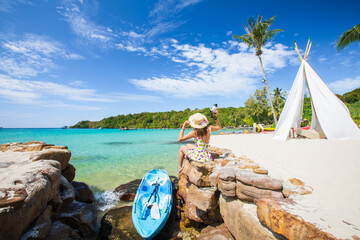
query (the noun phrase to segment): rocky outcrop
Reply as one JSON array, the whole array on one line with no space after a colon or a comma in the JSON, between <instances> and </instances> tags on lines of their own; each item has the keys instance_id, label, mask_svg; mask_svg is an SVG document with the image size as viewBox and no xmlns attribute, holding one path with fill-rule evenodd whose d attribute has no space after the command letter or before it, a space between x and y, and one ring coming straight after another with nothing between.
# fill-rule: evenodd
<instances>
[{"instance_id":1,"label":"rocky outcrop","mask_svg":"<svg viewBox=\"0 0 360 240\"><path fill-rule=\"evenodd\" d=\"M72 181L71 184L73 187L75 194L75 200L80 202L89 203L94 203L95 199L93 192L91 190L87 184L80 182Z\"/></svg>"},{"instance_id":2,"label":"rocky outcrop","mask_svg":"<svg viewBox=\"0 0 360 240\"><path fill-rule=\"evenodd\" d=\"M42 142L33 141L24 144L18 143L0 144L0 240L7 239L96 239L97 232L96 219L96 210L94 205L75 201L76 197L76 192L71 182L74 178L75 170L69 163L71 153L66 146L56 146Z\"/></svg>"},{"instance_id":3,"label":"rocky outcrop","mask_svg":"<svg viewBox=\"0 0 360 240\"><path fill-rule=\"evenodd\" d=\"M231 234L224 224L222 224L215 226L211 226L211 225L205 228L201 231L200 236L196 239L201 240L212 240L216 239L223 240L234 240L233 236Z\"/></svg>"},{"instance_id":4,"label":"rocky outcrop","mask_svg":"<svg viewBox=\"0 0 360 240\"><path fill-rule=\"evenodd\" d=\"M251 171L238 168L234 167L228 167L232 165L230 162L224 167L216 168L213 172L209 177L212 186L217 187L222 194L229 197L236 197L242 200L255 202L259 199L264 198L271 198L280 199L284 197L281 191L283 187L283 182L280 180L272 178L266 175L261 174L257 174ZM234 165L236 166L236 162Z\"/></svg>"},{"instance_id":5,"label":"rocky outcrop","mask_svg":"<svg viewBox=\"0 0 360 240\"><path fill-rule=\"evenodd\" d=\"M142 180L141 179L137 179L128 183L120 185L113 191L117 193L118 193L119 197L120 200L127 201L134 201L137 190Z\"/></svg>"},{"instance_id":6,"label":"rocky outcrop","mask_svg":"<svg viewBox=\"0 0 360 240\"><path fill-rule=\"evenodd\" d=\"M294 178L290 179L288 179L283 185L283 189L282 191L285 197L289 198L291 194L292 195L296 194L300 195L311 194L313 190L310 186L305 185L305 183L298 179Z\"/></svg>"},{"instance_id":7,"label":"rocky outcrop","mask_svg":"<svg viewBox=\"0 0 360 240\"><path fill-rule=\"evenodd\" d=\"M276 239L270 231L263 227L259 221L256 216L256 206L251 204L247 204L235 198L231 198L220 194L219 202L221 215L224 220L226 226L234 237L239 240L266 239Z\"/></svg>"},{"instance_id":8,"label":"rocky outcrop","mask_svg":"<svg viewBox=\"0 0 360 240\"><path fill-rule=\"evenodd\" d=\"M257 215L261 223L265 225L274 232L282 235L291 240L314 239L337 239L330 234L321 230L314 225L310 223L305 221L297 215L291 213L290 209L294 209L298 208L296 204L293 201L289 200L276 201L271 199L262 199L257 202Z\"/></svg>"},{"instance_id":9,"label":"rocky outcrop","mask_svg":"<svg viewBox=\"0 0 360 240\"><path fill-rule=\"evenodd\" d=\"M183 174L187 176L190 182L197 186L202 187L207 187L212 186L210 182L209 177L216 165L216 162L203 162L189 161L188 159L184 159L184 168L181 174Z\"/></svg>"}]
</instances>

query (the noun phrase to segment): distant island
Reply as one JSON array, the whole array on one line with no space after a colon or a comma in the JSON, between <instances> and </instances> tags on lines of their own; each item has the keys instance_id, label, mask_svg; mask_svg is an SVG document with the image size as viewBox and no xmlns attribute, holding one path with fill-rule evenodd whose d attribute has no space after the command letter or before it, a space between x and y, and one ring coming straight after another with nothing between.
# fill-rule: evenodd
<instances>
[{"instance_id":1,"label":"distant island","mask_svg":"<svg viewBox=\"0 0 360 240\"><path fill-rule=\"evenodd\" d=\"M108 117L98 121L81 121L69 128L117 128L122 129L145 128L180 128L185 120L187 120L190 115L199 112L207 116L211 124L215 124L215 120L211 118L210 109L208 108L192 110L188 108L182 111L156 112L146 112L134 114L121 115ZM258 90L245 102L245 106L236 108L235 107L219 108L219 117L221 121L222 127L227 128L237 127L246 125L251 126L254 122L272 125L273 121L270 108L266 96L265 90L264 89ZM360 88L358 88L342 95L337 95L347 106L349 109L352 117L358 126L360 125ZM278 92L277 97L274 90L273 101L275 106L275 110L278 118L284 105L284 97L285 93ZM309 97L305 97L303 113L303 118L311 121L311 102Z\"/></svg>"}]
</instances>

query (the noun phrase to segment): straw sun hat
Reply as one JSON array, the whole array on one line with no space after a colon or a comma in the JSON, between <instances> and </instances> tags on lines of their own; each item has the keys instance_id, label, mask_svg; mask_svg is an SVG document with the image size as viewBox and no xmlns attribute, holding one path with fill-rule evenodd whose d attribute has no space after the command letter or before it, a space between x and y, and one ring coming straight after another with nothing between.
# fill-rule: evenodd
<instances>
[{"instance_id":1,"label":"straw sun hat","mask_svg":"<svg viewBox=\"0 0 360 240\"><path fill-rule=\"evenodd\" d=\"M208 123L207 117L200 113L196 113L192 115L189 118L190 125L192 128L201 129L207 126L209 122Z\"/></svg>"}]
</instances>

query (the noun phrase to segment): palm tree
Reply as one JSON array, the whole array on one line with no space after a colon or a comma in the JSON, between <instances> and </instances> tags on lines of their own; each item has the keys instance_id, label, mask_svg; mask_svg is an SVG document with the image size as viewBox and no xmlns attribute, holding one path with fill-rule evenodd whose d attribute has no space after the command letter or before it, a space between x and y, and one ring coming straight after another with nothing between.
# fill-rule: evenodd
<instances>
[{"instance_id":1,"label":"palm tree","mask_svg":"<svg viewBox=\"0 0 360 240\"><path fill-rule=\"evenodd\" d=\"M282 89L276 88L275 90L274 88L273 101L273 102L277 107L276 111L278 115L280 114L281 110L281 105L285 102L285 98L286 92L282 92Z\"/></svg>"},{"instance_id":2,"label":"palm tree","mask_svg":"<svg viewBox=\"0 0 360 240\"><path fill-rule=\"evenodd\" d=\"M336 45L338 53L341 49L342 50L348 45L353 42L358 41L360 41L360 24L357 24L352 28L345 32L341 35L338 37Z\"/></svg>"},{"instance_id":3,"label":"palm tree","mask_svg":"<svg viewBox=\"0 0 360 240\"><path fill-rule=\"evenodd\" d=\"M275 16L267 20L263 20L262 16L260 14L256 21L252 16L248 20L248 26L244 25L245 31L247 33L241 36L237 35L233 35L233 38L248 45L250 47L256 48L256 56L258 56L260 63L264 79L262 80L265 84L267 91L268 100L270 103L274 119L275 125L277 125L277 120L276 116L272 102L265 74L261 57L262 52L261 48L269 41L275 37L278 33L282 31L281 29L269 30L270 27L275 18Z\"/></svg>"}]
</instances>

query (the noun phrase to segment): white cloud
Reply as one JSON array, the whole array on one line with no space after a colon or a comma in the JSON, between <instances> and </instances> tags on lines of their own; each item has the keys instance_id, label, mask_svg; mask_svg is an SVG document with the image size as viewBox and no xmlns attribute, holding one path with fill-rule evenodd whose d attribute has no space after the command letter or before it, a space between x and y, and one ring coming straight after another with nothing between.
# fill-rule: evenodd
<instances>
[{"instance_id":1,"label":"white cloud","mask_svg":"<svg viewBox=\"0 0 360 240\"><path fill-rule=\"evenodd\" d=\"M32 3L31 1L23 0L1 0L0 3L0 11L5 12L10 12L16 5L21 4L31 5Z\"/></svg>"},{"instance_id":2,"label":"white cloud","mask_svg":"<svg viewBox=\"0 0 360 240\"><path fill-rule=\"evenodd\" d=\"M317 60L320 62L323 62L327 60L329 58L321 57Z\"/></svg>"},{"instance_id":3,"label":"white cloud","mask_svg":"<svg viewBox=\"0 0 360 240\"><path fill-rule=\"evenodd\" d=\"M47 37L31 34L26 34L23 40L9 41L4 41L0 43L3 50L0 56L0 70L1 70L13 76L22 77L33 77L40 73L48 72L51 69L56 68L56 64L52 61L57 58L61 58L73 60L82 59L83 57L77 54L68 52L61 43Z\"/></svg>"},{"instance_id":4,"label":"white cloud","mask_svg":"<svg viewBox=\"0 0 360 240\"><path fill-rule=\"evenodd\" d=\"M46 81L32 81L15 79L5 75L0 75L0 97L11 101L12 102L22 104L28 104L46 106L68 106L68 104L62 101L71 101L71 106L76 101L80 102L107 103L111 103L123 101L160 101L160 98L147 95L138 95L118 93L99 94L96 90L93 89L79 88Z\"/></svg>"},{"instance_id":5,"label":"white cloud","mask_svg":"<svg viewBox=\"0 0 360 240\"><path fill-rule=\"evenodd\" d=\"M62 6L58 7L60 14L62 14L70 25L73 31L78 35L92 42L106 44L113 40L114 36L115 36L112 30L108 27L103 26L93 21L81 10L83 3L84 2L80 2L71 0L64 0Z\"/></svg>"},{"instance_id":6,"label":"white cloud","mask_svg":"<svg viewBox=\"0 0 360 240\"><path fill-rule=\"evenodd\" d=\"M207 95L215 95L226 96L239 94L239 92L248 93L254 90L255 86L262 78L259 60L255 55L253 50L249 50L245 44L237 42L231 40L223 44L223 48L212 48L206 47L202 44L195 46L187 44L179 44L176 40L172 40L171 48L166 51L170 59L175 62L185 65L192 70L185 70L178 76L170 76L152 77L144 79L133 79L129 81L144 90L155 91L181 98L192 98L195 96L199 97ZM269 44L264 48L262 57L264 66L267 73L272 73L292 63L296 63L296 52L281 44Z\"/></svg>"},{"instance_id":7,"label":"white cloud","mask_svg":"<svg viewBox=\"0 0 360 240\"><path fill-rule=\"evenodd\" d=\"M232 31L227 31L226 34L228 36L230 36L232 33Z\"/></svg>"},{"instance_id":8,"label":"white cloud","mask_svg":"<svg viewBox=\"0 0 360 240\"><path fill-rule=\"evenodd\" d=\"M350 91L360 87L360 76L358 76L354 78L347 78L330 83L329 86L334 92L338 94L342 94Z\"/></svg>"}]
</instances>

